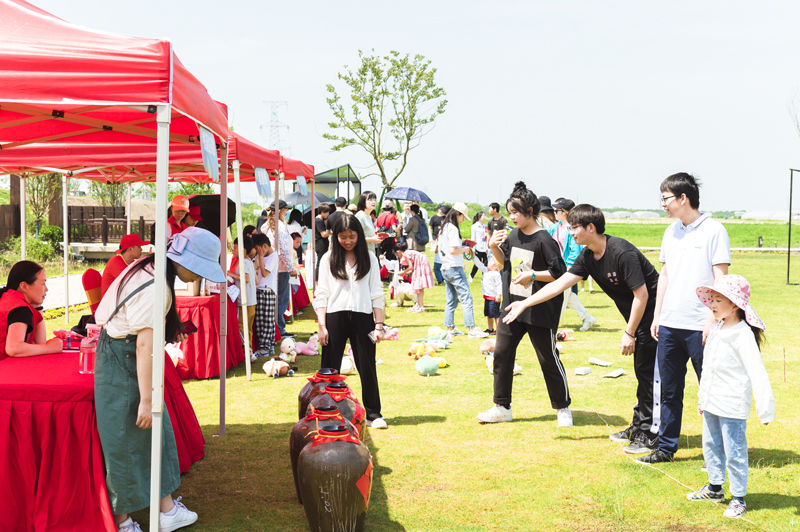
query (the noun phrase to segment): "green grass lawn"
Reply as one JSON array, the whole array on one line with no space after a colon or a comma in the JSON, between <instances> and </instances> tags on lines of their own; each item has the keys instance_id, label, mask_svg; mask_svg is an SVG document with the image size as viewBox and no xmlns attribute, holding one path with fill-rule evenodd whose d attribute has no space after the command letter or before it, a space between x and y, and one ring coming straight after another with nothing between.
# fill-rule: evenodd
<instances>
[{"instance_id":1,"label":"green grass lawn","mask_svg":"<svg viewBox=\"0 0 800 532\"><path fill-rule=\"evenodd\" d=\"M697 381L690 369L687 381L683 430L675 463L649 467L636 463L607 435L628 425L636 395L631 358L617 354L623 323L611 301L602 293L580 294L586 308L599 319L595 327L563 345L562 359L569 375L575 427L558 428L531 345L523 341L517 357L524 370L514 381L514 423L480 426L474 415L491 405L492 379L478 350L479 340L458 337L450 349L441 352L451 365L430 378L417 375L406 348L413 339L422 336L430 325L443 325L444 288L426 290L426 314L411 314L402 309L389 309L387 322L400 328L400 341L379 344L381 398L389 430L368 432L367 442L375 460L374 481L366 529L375 531L568 530L792 530L800 526L800 415L795 407L800 400L800 354L794 320L800 288L785 285L785 258L777 255L735 254L731 272L745 275L753 285L753 304L768 326L763 355L776 398L776 421L765 427L752 415L748 429L750 465L747 523L723 518L724 505L686 502L685 492L701 487L708 479L702 471L701 421L696 412ZM184 382L206 436L206 458L194 465L177 492L201 516L193 531L295 531L308 530L303 509L296 501L289 462L288 435L296 419L297 393L320 362L317 357L301 357L299 375L272 380L255 364L252 381L246 381L244 363L227 374L226 435L219 436L219 379ZM627 371L620 379L602 379L605 368L594 367L590 375L578 378L573 372L593 355ZM310 309L289 328L303 340L316 329ZM484 328L479 282L472 284L478 324ZM568 309L561 327L579 328L578 316ZM347 381L360 394L359 378L354 374ZM134 515L144 527L148 517L144 511ZM456 325L463 327L460 308L456 313Z\"/></svg>"}]
</instances>

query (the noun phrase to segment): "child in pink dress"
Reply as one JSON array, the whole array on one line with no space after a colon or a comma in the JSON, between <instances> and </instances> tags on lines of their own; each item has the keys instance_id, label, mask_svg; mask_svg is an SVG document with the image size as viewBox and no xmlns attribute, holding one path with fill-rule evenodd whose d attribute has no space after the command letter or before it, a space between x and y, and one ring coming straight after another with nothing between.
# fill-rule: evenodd
<instances>
[{"instance_id":1,"label":"child in pink dress","mask_svg":"<svg viewBox=\"0 0 800 532\"><path fill-rule=\"evenodd\" d=\"M410 310L409 312L420 313L425 311L423 300L424 296L424 289L431 288L434 284L433 274L427 256L422 252L409 250L406 243L394 245L394 252L401 266L405 268L400 274L403 276L411 275L411 287L415 291L417 302Z\"/></svg>"}]
</instances>

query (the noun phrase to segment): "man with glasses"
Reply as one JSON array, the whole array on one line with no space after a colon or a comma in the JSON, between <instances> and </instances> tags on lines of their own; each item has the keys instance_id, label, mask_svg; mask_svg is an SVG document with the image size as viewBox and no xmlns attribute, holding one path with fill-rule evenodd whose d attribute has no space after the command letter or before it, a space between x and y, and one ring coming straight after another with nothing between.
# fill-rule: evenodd
<instances>
[{"instance_id":1,"label":"man with glasses","mask_svg":"<svg viewBox=\"0 0 800 532\"><path fill-rule=\"evenodd\" d=\"M506 308L508 312L503 319L506 323L513 321L525 308L544 302L571 288L581 280L592 276L604 291L614 302L626 322L620 341L620 354L633 356L634 369L637 380L637 403L633 409L633 418L629 427L610 436L611 440L630 443L623 450L628 453L635 454L649 453L657 448L657 436L651 433L653 380L656 351L656 341L649 335L654 312L658 282L658 273L646 257L631 243L623 239L605 234L605 217L600 209L588 204L580 204L571 209L567 217L570 234L577 244L585 246L566 273L525 300L514 302Z\"/></svg>"},{"instance_id":2,"label":"man with glasses","mask_svg":"<svg viewBox=\"0 0 800 532\"><path fill-rule=\"evenodd\" d=\"M677 449L682 420L683 400L687 363L690 359L699 382L701 375L704 343L713 322L713 315L696 297L696 287L703 285L713 285L715 279L728 273L730 258L729 237L723 225L699 211L699 182L686 172L668 176L661 184L661 204L669 217L677 219L664 232L659 260L662 264L658 285L654 317L651 328L651 335L657 342L656 368L653 382L654 414L652 432L658 432L658 449L637 460L643 463L671 462Z\"/></svg>"}]
</instances>

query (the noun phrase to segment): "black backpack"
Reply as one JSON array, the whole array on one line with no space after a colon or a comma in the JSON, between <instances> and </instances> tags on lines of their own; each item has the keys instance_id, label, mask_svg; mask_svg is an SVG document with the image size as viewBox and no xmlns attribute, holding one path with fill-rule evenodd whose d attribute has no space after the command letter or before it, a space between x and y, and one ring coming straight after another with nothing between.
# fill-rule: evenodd
<instances>
[{"instance_id":1,"label":"black backpack","mask_svg":"<svg viewBox=\"0 0 800 532\"><path fill-rule=\"evenodd\" d=\"M422 218L418 217L419 220L417 232L415 237L415 241L417 244L424 245L429 242L429 234L427 226Z\"/></svg>"}]
</instances>

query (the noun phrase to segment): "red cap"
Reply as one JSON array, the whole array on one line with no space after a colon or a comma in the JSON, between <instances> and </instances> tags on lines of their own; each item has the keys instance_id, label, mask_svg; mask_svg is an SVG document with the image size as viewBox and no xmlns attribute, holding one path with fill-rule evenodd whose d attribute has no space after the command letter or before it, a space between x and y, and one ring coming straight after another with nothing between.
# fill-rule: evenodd
<instances>
[{"instance_id":1,"label":"red cap","mask_svg":"<svg viewBox=\"0 0 800 532\"><path fill-rule=\"evenodd\" d=\"M189 216L194 220L199 222L203 220L200 207L197 205L191 205L188 212L189 212Z\"/></svg>"},{"instance_id":2,"label":"red cap","mask_svg":"<svg viewBox=\"0 0 800 532\"><path fill-rule=\"evenodd\" d=\"M137 234L128 234L121 239L120 246L116 253L120 253L131 247L136 246L141 246L148 245L152 242L141 240Z\"/></svg>"}]
</instances>

